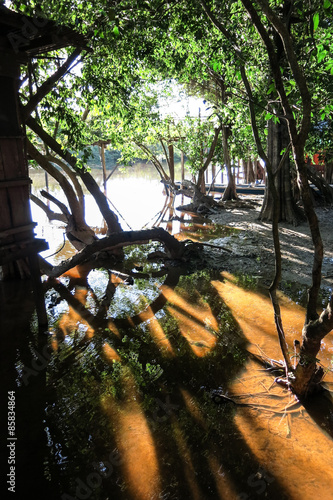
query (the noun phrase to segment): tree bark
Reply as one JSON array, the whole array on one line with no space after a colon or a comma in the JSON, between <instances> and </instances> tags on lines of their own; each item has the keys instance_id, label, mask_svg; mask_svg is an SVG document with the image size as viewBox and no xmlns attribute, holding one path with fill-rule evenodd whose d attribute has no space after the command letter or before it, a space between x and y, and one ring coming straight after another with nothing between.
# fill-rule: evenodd
<instances>
[{"instance_id":1,"label":"tree bark","mask_svg":"<svg viewBox=\"0 0 333 500\"><path fill-rule=\"evenodd\" d=\"M76 194L72 186L65 176L46 159L28 139L27 141L27 152L29 156L33 159L50 175L58 182L65 194L69 204L71 213L76 224L77 228L88 228L84 218L82 207L78 201Z\"/></svg>"},{"instance_id":2,"label":"tree bark","mask_svg":"<svg viewBox=\"0 0 333 500\"><path fill-rule=\"evenodd\" d=\"M30 195L30 199L40 208L44 211L47 216L49 220L49 221L56 220L60 221L64 223L67 223L68 219L63 213L56 213L51 210L48 206L37 197L31 193Z\"/></svg>"},{"instance_id":3,"label":"tree bark","mask_svg":"<svg viewBox=\"0 0 333 500\"><path fill-rule=\"evenodd\" d=\"M280 123L276 123L271 119L268 124L268 145L267 154L273 169L275 189L276 188L280 200L278 217L280 222L287 222L295 226L305 219L304 213L297 205L293 195L291 173L291 166L289 156L284 161L280 168L279 167L282 157L282 150L285 150L289 144L289 137L287 125L285 120L281 120ZM273 206L272 191L270 188L270 179L267 178L263 205L259 216L260 220L267 221L272 221L273 217Z\"/></svg>"},{"instance_id":4,"label":"tree bark","mask_svg":"<svg viewBox=\"0 0 333 500\"><path fill-rule=\"evenodd\" d=\"M175 178L175 173L174 154L174 146L171 142L169 145L168 143L168 151L169 165L170 179L172 184L174 184Z\"/></svg>"},{"instance_id":5,"label":"tree bark","mask_svg":"<svg viewBox=\"0 0 333 500\"><path fill-rule=\"evenodd\" d=\"M30 116L26 121L26 123L30 129L34 131L58 156L67 162L80 177L82 181L95 200L107 224L109 235L113 232L121 231L122 229L117 217L109 207L107 199L100 189L94 178L86 170L82 169L77 166L77 159L68 151L63 149L61 145L41 127L35 119Z\"/></svg>"},{"instance_id":6,"label":"tree bark","mask_svg":"<svg viewBox=\"0 0 333 500\"><path fill-rule=\"evenodd\" d=\"M302 335L302 343L299 356L299 360L294 375L294 380L292 381L292 385L294 392L302 398L306 398L309 392L311 393L311 383L315 386L321 379L323 374L321 368L317 369L317 355L320 349L322 339L333 329L333 295L332 293L329 303L318 319L311 321L304 325Z\"/></svg>"},{"instance_id":7,"label":"tree bark","mask_svg":"<svg viewBox=\"0 0 333 500\"><path fill-rule=\"evenodd\" d=\"M205 189L205 181L204 176L206 171L212 160L218 141L219 135L222 129L222 125L221 125L215 129L214 133L214 137L208 154L206 158L203 162L202 167L199 169L197 179L196 185L201 191L201 192L205 194L206 190Z\"/></svg>"},{"instance_id":8,"label":"tree bark","mask_svg":"<svg viewBox=\"0 0 333 500\"><path fill-rule=\"evenodd\" d=\"M161 228L153 228L155 229L136 231L123 231L119 233L115 233L95 241L69 259L57 266L55 266L51 269L44 269L45 274L51 277L57 277L79 264L81 264L97 252L108 249L114 250L131 245L148 243L151 240L163 242L168 252L169 257L173 259L181 259L185 248L185 246L165 230Z\"/></svg>"},{"instance_id":9,"label":"tree bark","mask_svg":"<svg viewBox=\"0 0 333 500\"><path fill-rule=\"evenodd\" d=\"M232 171L230 156L229 152L228 139L229 128L225 126L222 129L223 154L224 158L224 163L227 170L228 184L224 192L222 197L222 201L231 200L237 200L238 196L236 191L236 187L234 175Z\"/></svg>"},{"instance_id":10,"label":"tree bark","mask_svg":"<svg viewBox=\"0 0 333 500\"><path fill-rule=\"evenodd\" d=\"M73 171L67 163L55 156L48 153L45 157L48 161L57 165L62 169L72 182L75 189L77 198L82 210L84 217L85 210L85 206L84 195L82 187L78 179L77 173Z\"/></svg>"}]
</instances>

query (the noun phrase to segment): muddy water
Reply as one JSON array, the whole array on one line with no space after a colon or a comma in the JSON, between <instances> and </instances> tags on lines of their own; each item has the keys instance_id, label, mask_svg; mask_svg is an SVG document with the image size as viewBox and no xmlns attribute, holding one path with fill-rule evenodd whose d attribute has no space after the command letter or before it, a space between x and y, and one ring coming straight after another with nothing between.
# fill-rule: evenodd
<instances>
[{"instance_id":1,"label":"muddy water","mask_svg":"<svg viewBox=\"0 0 333 500\"><path fill-rule=\"evenodd\" d=\"M189 275L184 269L166 269L145 259L151 248L133 249L126 250L125 268L136 273L133 285L126 285L114 274L103 268L93 269L87 266L76 267L58 280L46 284L49 322L49 333L41 337L37 335L36 321L31 293L25 283L1 284L1 373L7 390L15 390L17 405L17 476L18 498L121 500L191 499L196 500L242 500L263 498L293 500L332 499L333 469L333 413L332 398L329 391L319 394L304 408L288 392L273 382L278 373L267 372L265 360L280 358L271 307L266 294L254 289L244 289L242 280L222 271L198 271ZM281 295L283 321L289 346L300 336L305 311L288 297ZM224 229L209 226L205 221L180 220L172 230L179 238L206 239L222 236ZM325 381L329 390L333 388L333 338L330 334L323 342L320 359L326 371ZM73 249L66 247L51 258L56 262L71 254ZM232 401L220 398L220 394L227 395ZM61 237L55 246L58 251L61 246Z\"/></svg>"},{"instance_id":2,"label":"muddy water","mask_svg":"<svg viewBox=\"0 0 333 500\"><path fill-rule=\"evenodd\" d=\"M41 498L73 499L77 498L133 500L178 499L311 499L316 495L326 500L332 498L333 467L332 436L333 431L332 404L328 393L316 397L315 404L306 408L298 404L289 393L273 382L276 374L267 372L264 362L250 354L280 359L270 306L266 296L254 290L244 290L234 276L221 272L200 271L185 276L180 269L165 270L143 260L145 256L130 248L126 261L127 268L143 264L144 268L132 287L127 286L103 269L76 268L56 283L50 283L47 296L50 325L49 334L42 339L35 334L33 304L22 288L21 296L2 285L2 301L14 315L20 303L20 320L2 322L2 351L5 361L2 367L10 384L14 387L20 411L17 419L19 463L17 479L26 493L32 481L40 485ZM286 297L280 297L288 344L298 337L305 312ZM332 368L333 339L331 334L326 339L319 357L326 368ZM214 403L215 391L228 395L234 402ZM332 388L331 372L326 373L327 386Z\"/></svg>"}]
</instances>

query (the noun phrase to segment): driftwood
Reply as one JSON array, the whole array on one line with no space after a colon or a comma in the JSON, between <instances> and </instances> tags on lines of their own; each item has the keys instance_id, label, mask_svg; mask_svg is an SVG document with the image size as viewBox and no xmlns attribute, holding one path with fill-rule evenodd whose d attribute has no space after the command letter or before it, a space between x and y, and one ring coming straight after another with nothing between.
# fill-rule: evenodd
<instances>
[{"instance_id":1,"label":"driftwood","mask_svg":"<svg viewBox=\"0 0 333 500\"><path fill-rule=\"evenodd\" d=\"M201 214L208 214L212 212L218 205L212 196L209 196L201 192L197 185L192 182L188 180L182 180L182 188L177 191L176 194L183 194L193 199L191 204L182 206L177 208L183 210Z\"/></svg>"},{"instance_id":2,"label":"driftwood","mask_svg":"<svg viewBox=\"0 0 333 500\"><path fill-rule=\"evenodd\" d=\"M114 250L125 246L148 243L150 241L159 241L163 243L166 249L168 258L177 260L182 258L185 250L185 245L179 241L162 228L152 228L154 229L135 231L125 231L113 234L95 241L76 254L71 258L52 268L44 268L45 274L51 277L56 277L61 275L70 269L82 263L95 254L103 250L110 249Z\"/></svg>"}]
</instances>

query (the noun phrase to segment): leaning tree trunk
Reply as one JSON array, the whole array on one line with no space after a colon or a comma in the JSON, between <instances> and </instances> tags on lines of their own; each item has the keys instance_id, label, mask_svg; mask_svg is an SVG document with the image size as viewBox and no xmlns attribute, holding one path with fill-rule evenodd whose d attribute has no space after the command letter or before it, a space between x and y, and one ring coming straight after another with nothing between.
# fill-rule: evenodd
<instances>
[{"instance_id":1,"label":"leaning tree trunk","mask_svg":"<svg viewBox=\"0 0 333 500\"><path fill-rule=\"evenodd\" d=\"M292 172L291 163L289 157L285 159L279 171L277 171L279 165L282 157L282 151L289 146L289 140L288 129L285 121L281 119L280 123L275 123L271 119L268 124L268 145L267 154L273 169L275 186L278 193L280 202L279 215L279 221L287 222L294 225L298 225L301 220L304 220L304 216L300 208L297 206L292 187ZM267 177L263 204L259 218L264 221L273 221L273 205L272 192L269 185L270 181Z\"/></svg>"},{"instance_id":2,"label":"leaning tree trunk","mask_svg":"<svg viewBox=\"0 0 333 500\"><path fill-rule=\"evenodd\" d=\"M325 164L325 179L327 183L332 184L333 180L333 161L331 161Z\"/></svg>"},{"instance_id":3,"label":"leaning tree trunk","mask_svg":"<svg viewBox=\"0 0 333 500\"><path fill-rule=\"evenodd\" d=\"M49 161L37 149L28 139L27 142L27 153L32 158L50 175L57 180L67 199L69 208L63 203L47 192L41 191L42 196L54 203L61 211L64 217L60 218L66 222L66 234L68 239L75 248L79 250L93 242L97 238L93 230L86 223L84 215L84 205L81 200L77 197L77 193L72 185L64 175ZM40 199L37 203L51 219L56 219L60 220L59 214L52 212ZM33 200L37 198L32 197Z\"/></svg>"},{"instance_id":4,"label":"leaning tree trunk","mask_svg":"<svg viewBox=\"0 0 333 500\"><path fill-rule=\"evenodd\" d=\"M99 187L92 175L85 169L78 167L77 162L77 158L71 154L68 150L63 149L61 145L51 136L49 135L35 119L30 116L26 121L26 125L34 132L38 135L41 140L55 153L61 158L68 163L73 170L81 179L87 189L94 198L108 226L108 233L123 231L115 213L110 208L106 197Z\"/></svg>"},{"instance_id":5,"label":"leaning tree trunk","mask_svg":"<svg viewBox=\"0 0 333 500\"><path fill-rule=\"evenodd\" d=\"M202 167L199 169L196 184L197 188L201 191L202 195L206 193L205 182L205 173L207 170L211 162L215 152L217 146L219 134L223 128L220 124L219 127L215 128L213 141L210 147L209 152L206 158L202 163Z\"/></svg>"}]
</instances>

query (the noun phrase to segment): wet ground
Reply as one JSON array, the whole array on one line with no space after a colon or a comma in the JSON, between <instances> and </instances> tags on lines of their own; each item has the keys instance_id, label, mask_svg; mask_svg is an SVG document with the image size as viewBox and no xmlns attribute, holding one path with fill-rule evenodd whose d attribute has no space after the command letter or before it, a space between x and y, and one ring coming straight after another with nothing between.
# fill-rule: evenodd
<instances>
[{"instance_id":1,"label":"wet ground","mask_svg":"<svg viewBox=\"0 0 333 500\"><path fill-rule=\"evenodd\" d=\"M281 359L270 304L261 282L253 275L232 274L223 267L223 259L212 269L201 269L193 272L175 267L165 268L160 264L145 260L150 248L129 248L124 267L134 273L134 285L126 284L105 268L92 269L83 265L58 280L45 283L50 328L42 335L38 333L32 295L28 283L4 283L0 285L1 301L1 374L6 397L8 391L15 391L16 411L15 469L17 498L121 500L193 499L197 500L220 499L332 499L333 465L333 410L332 401L333 335L328 335L324 340L319 358L325 370L326 391L316 396L306 407L302 406L285 390L273 383L277 374L267 371L266 359ZM303 308L281 292L282 310L288 345L299 338L304 318ZM8 469L8 448L2 447L4 462L3 471ZM212 231L213 240L222 236L203 224L202 233ZM198 234L198 229L186 225L191 238ZM5 421L1 427L5 440L7 427Z\"/></svg>"}]
</instances>

